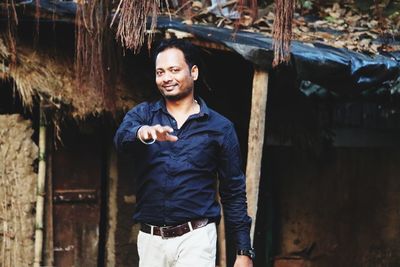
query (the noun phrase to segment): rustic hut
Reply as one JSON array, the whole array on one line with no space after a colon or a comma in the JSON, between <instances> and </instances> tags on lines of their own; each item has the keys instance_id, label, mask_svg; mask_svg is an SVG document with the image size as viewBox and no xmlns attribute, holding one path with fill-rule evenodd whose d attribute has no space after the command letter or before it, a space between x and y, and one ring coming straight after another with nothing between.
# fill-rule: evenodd
<instances>
[{"instance_id":1,"label":"rustic hut","mask_svg":"<svg viewBox=\"0 0 400 267\"><path fill-rule=\"evenodd\" d=\"M128 67L140 64L134 60L129 63L113 85L115 90L115 108L106 105L102 92L85 88L77 92L74 68L74 25L70 23L56 22L52 24L40 22L38 43L31 42L35 39L35 24L30 17L21 20L18 28L15 64L11 61L12 54L6 34L2 34L0 40L1 76L0 104L1 132L1 200L1 251L0 258L1 266L34 266L34 242L35 231L40 230L44 233L43 258L43 265L50 266L96 266L105 264L106 246L112 239L111 233L116 232L116 206L111 205L117 196L108 191L110 185L117 186L116 180L109 179L112 132L116 125L114 117L123 113L142 99L148 87L140 72ZM36 205L38 195L45 197L44 220L38 225L34 215L39 213ZM41 161L45 162L46 183L44 188L39 188L37 184ZM38 153L39 143L43 135L39 129L46 126L45 154ZM123 235L130 236L126 229ZM66 38L61 40L56 34Z\"/></svg>"}]
</instances>

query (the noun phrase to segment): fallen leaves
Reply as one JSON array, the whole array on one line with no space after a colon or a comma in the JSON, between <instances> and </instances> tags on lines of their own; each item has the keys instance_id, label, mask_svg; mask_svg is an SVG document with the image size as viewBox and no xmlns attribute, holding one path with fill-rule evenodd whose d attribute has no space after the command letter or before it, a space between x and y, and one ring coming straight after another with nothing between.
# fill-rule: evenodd
<instances>
[{"instance_id":1,"label":"fallen leaves","mask_svg":"<svg viewBox=\"0 0 400 267\"><path fill-rule=\"evenodd\" d=\"M354 5L333 3L333 5L326 7L320 7L317 11L312 13L307 11L304 16L300 15L302 12L296 13L293 22L293 40L305 42L321 42L325 44L340 48L346 48L353 51L371 54L377 54L383 52L400 51L400 11L394 13L389 16L381 18L374 17L370 14L362 12L354 7ZM235 22L239 24L240 29L248 31L259 32L269 37L272 37L272 27L274 20L274 6L273 4L258 12L263 15L255 20L248 9L244 8L242 11L242 15L238 21L235 17L225 16L211 12L209 7L196 7L197 11L187 20L194 24L211 24L218 27L222 27L232 29L235 27ZM234 12L237 7L234 0L230 5L230 13Z\"/></svg>"}]
</instances>

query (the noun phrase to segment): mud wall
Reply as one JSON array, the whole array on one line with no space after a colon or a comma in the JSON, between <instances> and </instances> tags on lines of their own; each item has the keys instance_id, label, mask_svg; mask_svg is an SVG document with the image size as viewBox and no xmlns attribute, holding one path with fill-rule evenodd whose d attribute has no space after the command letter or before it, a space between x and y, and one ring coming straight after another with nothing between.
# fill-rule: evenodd
<instances>
[{"instance_id":1,"label":"mud wall","mask_svg":"<svg viewBox=\"0 0 400 267\"><path fill-rule=\"evenodd\" d=\"M399 266L400 260L400 230L399 226L400 218L400 182L399 178L400 168L400 153L398 148L335 148L317 157L306 152L288 147L268 147L268 174L273 181L275 206L276 234L276 244L277 254L286 255L297 253L309 258L307 266L317 267L348 267L361 266L366 267ZM304 250L315 242L315 248L307 256Z\"/></svg>"},{"instance_id":2,"label":"mud wall","mask_svg":"<svg viewBox=\"0 0 400 267\"><path fill-rule=\"evenodd\" d=\"M13 115L0 115L0 249L0 266L5 267L19 267L32 266L33 263L34 239L34 207L37 175L34 171L33 164L38 154L38 148L31 138L33 131L31 127L31 122L23 119L19 114Z\"/></svg>"}]
</instances>

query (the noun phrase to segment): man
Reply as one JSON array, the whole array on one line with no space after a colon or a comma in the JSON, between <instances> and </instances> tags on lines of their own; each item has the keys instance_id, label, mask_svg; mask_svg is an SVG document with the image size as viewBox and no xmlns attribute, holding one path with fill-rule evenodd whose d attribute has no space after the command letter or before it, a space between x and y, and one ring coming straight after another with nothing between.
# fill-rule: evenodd
<instances>
[{"instance_id":1,"label":"man","mask_svg":"<svg viewBox=\"0 0 400 267\"><path fill-rule=\"evenodd\" d=\"M155 63L156 84L162 96L159 101L151 103L145 102L138 105L127 113L115 136L115 144L119 151L132 152L135 156L138 186L137 197L137 205L133 219L141 224L141 230L138 237L139 266L144 267L214 267L216 256L216 224L220 219L220 208L216 198L215 181L219 178L219 188L228 233L233 234L238 252L234 267L251 267L254 254L251 248L249 233L251 221L247 214L245 186L245 178L241 169L240 150L233 124L221 115L209 108L201 98L194 97L194 85L199 75L198 52L191 42L174 39L161 42L154 55Z\"/></svg>"}]
</instances>

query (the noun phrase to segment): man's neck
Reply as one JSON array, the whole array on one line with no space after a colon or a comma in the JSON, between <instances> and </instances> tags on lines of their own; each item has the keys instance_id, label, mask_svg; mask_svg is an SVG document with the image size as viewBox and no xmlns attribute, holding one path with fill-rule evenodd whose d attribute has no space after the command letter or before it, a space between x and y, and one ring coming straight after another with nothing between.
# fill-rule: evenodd
<instances>
[{"instance_id":1,"label":"man's neck","mask_svg":"<svg viewBox=\"0 0 400 267\"><path fill-rule=\"evenodd\" d=\"M169 114L173 116L177 122L177 126L179 130L185 122L188 118L188 117L192 115L200 112L200 107L196 100L195 100L193 96L176 101L166 100L166 107L169 113Z\"/></svg>"},{"instance_id":2,"label":"man's neck","mask_svg":"<svg viewBox=\"0 0 400 267\"><path fill-rule=\"evenodd\" d=\"M193 113L197 106L197 101L195 101L193 94L192 96L184 98L185 99L176 100L176 101L165 99L166 107L168 111L171 115L182 115L186 114Z\"/></svg>"}]
</instances>

